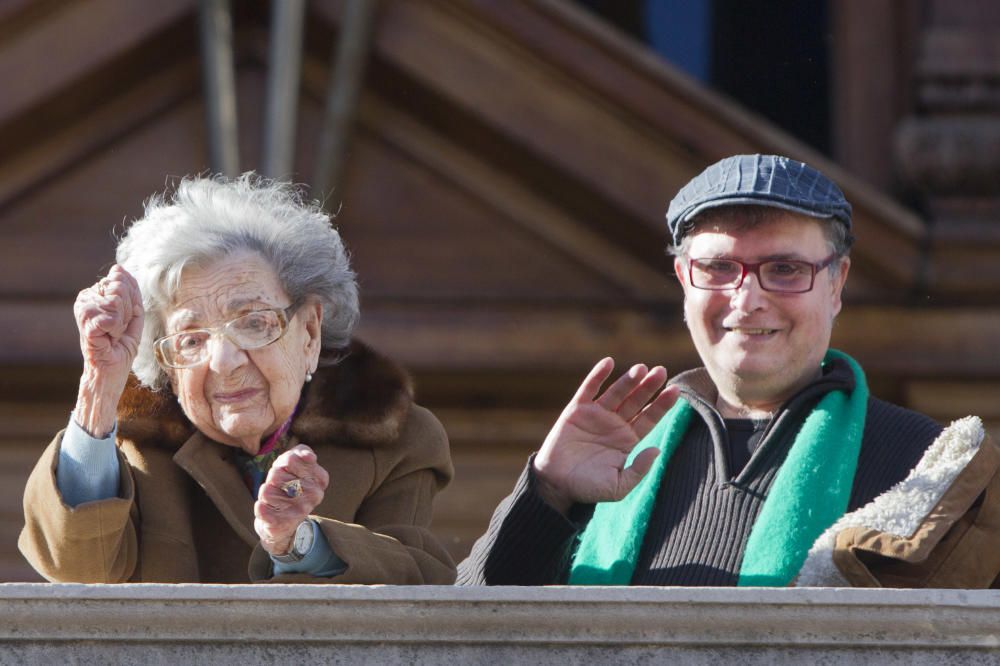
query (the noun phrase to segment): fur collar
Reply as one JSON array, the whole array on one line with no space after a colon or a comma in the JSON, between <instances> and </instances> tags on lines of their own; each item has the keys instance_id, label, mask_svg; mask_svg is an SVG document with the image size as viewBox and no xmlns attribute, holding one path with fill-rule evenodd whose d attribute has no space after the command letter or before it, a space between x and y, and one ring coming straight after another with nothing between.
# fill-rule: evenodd
<instances>
[{"instance_id":1,"label":"fur collar","mask_svg":"<svg viewBox=\"0 0 1000 666\"><path fill-rule=\"evenodd\" d=\"M341 446L373 447L394 441L399 435L412 404L413 392L411 379L399 366L358 341L354 341L335 364L336 355L325 355L312 381L305 386L290 432L309 446L334 443ZM182 411L174 395L168 391L153 391L140 385L134 374L130 376L118 407L119 435L138 442L149 442L173 449L179 448L196 431Z\"/></svg>"},{"instance_id":2,"label":"fur collar","mask_svg":"<svg viewBox=\"0 0 1000 666\"><path fill-rule=\"evenodd\" d=\"M841 531L854 527L861 527L904 539L912 536L924 520L932 515L932 511L975 455L984 441L985 433L982 422L978 417L969 416L951 423L936 439L927 450L921 460L905 479L864 506L843 516L820 536L812 547L794 585L806 587L820 586L849 587L849 583L834 561L837 536Z\"/></svg>"}]
</instances>

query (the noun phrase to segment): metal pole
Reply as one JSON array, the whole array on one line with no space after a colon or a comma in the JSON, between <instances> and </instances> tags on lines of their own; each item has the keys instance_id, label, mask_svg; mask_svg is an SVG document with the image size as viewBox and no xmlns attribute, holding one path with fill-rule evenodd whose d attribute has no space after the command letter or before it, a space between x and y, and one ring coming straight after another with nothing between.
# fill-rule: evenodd
<instances>
[{"instance_id":1,"label":"metal pole","mask_svg":"<svg viewBox=\"0 0 1000 666\"><path fill-rule=\"evenodd\" d=\"M200 31L203 66L203 79L208 135L210 167L213 172L233 176L238 175L239 167L235 72L234 68L232 15L228 0L201 0L199 6Z\"/></svg>"},{"instance_id":2,"label":"metal pole","mask_svg":"<svg viewBox=\"0 0 1000 666\"><path fill-rule=\"evenodd\" d=\"M305 10L305 0L278 0L272 4L272 20L264 126L263 157L260 171L266 176L278 179L289 179L293 168L295 137L301 68L302 39Z\"/></svg>"},{"instance_id":3,"label":"metal pole","mask_svg":"<svg viewBox=\"0 0 1000 666\"><path fill-rule=\"evenodd\" d=\"M313 182L313 192L316 197L325 201L328 194L340 187L348 150L350 135L357 109L358 100L374 26L378 0L347 0L338 42L333 52L324 118Z\"/></svg>"}]
</instances>

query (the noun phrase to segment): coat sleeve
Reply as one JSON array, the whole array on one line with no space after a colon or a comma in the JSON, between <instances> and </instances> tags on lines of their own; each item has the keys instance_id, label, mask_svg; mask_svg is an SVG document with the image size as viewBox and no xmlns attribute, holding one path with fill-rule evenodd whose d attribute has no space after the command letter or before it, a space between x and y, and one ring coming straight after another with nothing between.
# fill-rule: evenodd
<instances>
[{"instance_id":1,"label":"coat sleeve","mask_svg":"<svg viewBox=\"0 0 1000 666\"><path fill-rule=\"evenodd\" d=\"M354 524L312 515L319 525L331 548L348 566L342 574L328 578L319 578L304 574L286 574L272 577L271 559L258 544L250 560L250 577L254 582L372 584L451 584L455 577L455 566L448 552L430 530L433 498L451 479L453 472L447 438L442 426L429 411L414 405L397 443L385 450L375 449L376 479L382 479L357 509Z\"/></svg>"},{"instance_id":2,"label":"coat sleeve","mask_svg":"<svg viewBox=\"0 0 1000 666\"><path fill-rule=\"evenodd\" d=\"M25 521L17 546L33 568L49 581L87 583L119 583L128 581L134 572L138 557L137 539L135 527L134 486L127 462L119 454L119 497L84 503L72 508L63 501L56 484L56 471L63 432L59 432L45 450L28 479L23 498Z\"/></svg>"},{"instance_id":3,"label":"coat sleeve","mask_svg":"<svg viewBox=\"0 0 1000 666\"><path fill-rule=\"evenodd\" d=\"M530 459L512 493L500 503L493 516L487 531L474 545L470 554L458 567L457 585L546 585L563 583L570 553L578 533L578 526L549 506L538 494Z\"/></svg>"},{"instance_id":4,"label":"coat sleeve","mask_svg":"<svg viewBox=\"0 0 1000 666\"><path fill-rule=\"evenodd\" d=\"M851 585L863 587L948 588L979 589L1000 587L1000 447L987 435L975 455L954 479L912 534L901 536L890 531L861 526L850 527L837 533L831 559L842 575ZM945 477L938 473L937 482Z\"/></svg>"}]
</instances>

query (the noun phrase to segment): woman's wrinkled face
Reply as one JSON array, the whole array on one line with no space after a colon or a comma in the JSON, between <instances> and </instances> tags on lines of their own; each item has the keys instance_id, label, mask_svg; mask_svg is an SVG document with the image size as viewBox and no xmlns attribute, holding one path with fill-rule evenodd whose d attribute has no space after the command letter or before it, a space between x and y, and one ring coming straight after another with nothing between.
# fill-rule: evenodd
<instances>
[{"instance_id":1,"label":"woman's wrinkled face","mask_svg":"<svg viewBox=\"0 0 1000 666\"><path fill-rule=\"evenodd\" d=\"M298 401L306 374L315 370L319 358L322 305L308 301L295 311L283 336L268 346L244 351L223 335L214 335L208 344L209 357L205 362L190 368L168 370L172 387L185 414L202 433L214 440L256 454L264 437L277 429L291 416ZM204 265L188 267L183 272L173 305L165 313L166 333L171 334L191 329L219 327L231 320L256 310L282 310L292 305L273 269L260 255L246 250Z\"/></svg>"}]
</instances>

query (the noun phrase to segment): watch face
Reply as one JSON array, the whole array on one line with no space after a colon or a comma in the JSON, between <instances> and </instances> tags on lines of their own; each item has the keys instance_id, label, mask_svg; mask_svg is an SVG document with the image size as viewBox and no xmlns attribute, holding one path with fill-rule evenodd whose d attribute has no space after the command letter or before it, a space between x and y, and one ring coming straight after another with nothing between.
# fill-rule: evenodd
<instances>
[{"instance_id":1,"label":"watch face","mask_svg":"<svg viewBox=\"0 0 1000 666\"><path fill-rule=\"evenodd\" d=\"M307 519L300 524L296 530L293 545L293 551L301 556L309 552L311 548L314 536L312 521Z\"/></svg>"}]
</instances>

